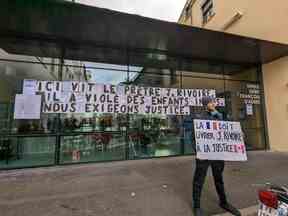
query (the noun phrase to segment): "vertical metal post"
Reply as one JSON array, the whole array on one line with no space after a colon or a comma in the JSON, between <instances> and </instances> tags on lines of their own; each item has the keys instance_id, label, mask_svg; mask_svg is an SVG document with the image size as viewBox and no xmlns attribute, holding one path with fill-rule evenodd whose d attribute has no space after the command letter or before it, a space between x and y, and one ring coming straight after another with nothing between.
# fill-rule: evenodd
<instances>
[{"instance_id":1,"label":"vertical metal post","mask_svg":"<svg viewBox=\"0 0 288 216\"><path fill-rule=\"evenodd\" d=\"M259 43L260 42L255 42L257 60L260 62L257 65L257 77L259 81L260 85L260 89L261 107L261 113L263 118L264 130L265 144L264 146L265 150L269 150L271 146L270 147L269 136L268 126L267 117L267 110L265 96L264 81L262 67L261 59L261 55L260 51L261 49Z\"/></svg>"},{"instance_id":2,"label":"vertical metal post","mask_svg":"<svg viewBox=\"0 0 288 216\"><path fill-rule=\"evenodd\" d=\"M130 148L129 150L129 134L128 130L130 129L130 117L128 112L126 115L126 122L125 129L126 127L125 134L125 159L127 160L131 159L129 157ZM126 84L128 83L129 85L130 79L130 60L129 51L130 50L126 49L127 66L127 80Z\"/></svg>"},{"instance_id":3,"label":"vertical metal post","mask_svg":"<svg viewBox=\"0 0 288 216\"><path fill-rule=\"evenodd\" d=\"M60 164L60 160L61 142L61 115L59 112L57 115L57 125L56 138L55 155L55 164L58 165ZM65 49L62 45L61 49L61 53L60 64L58 70L58 80L61 81L63 80L63 71L64 61L65 53Z\"/></svg>"},{"instance_id":4,"label":"vertical metal post","mask_svg":"<svg viewBox=\"0 0 288 216\"><path fill-rule=\"evenodd\" d=\"M183 117L181 114L180 119L180 126L179 124L180 130L179 129L180 135L180 146L181 144L180 149L181 152L180 153L181 155L185 155L185 147L184 136L183 129L184 131L183 124ZM183 86L183 74L182 61L178 59L177 60L178 64L177 62L178 69L180 69L180 87L182 90ZM176 70L176 77L177 75L177 68ZM189 107L190 111L192 110ZM177 77L176 78L177 80ZM191 113L190 114L191 116Z\"/></svg>"},{"instance_id":5,"label":"vertical metal post","mask_svg":"<svg viewBox=\"0 0 288 216\"><path fill-rule=\"evenodd\" d=\"M225 69L225 64L223 63L221 63L222 76L223 82L223 94L225 101L224 113L222 114L224 118L222 119L224 120L228 120L227 115L228 117L228 113L227 100L228 102L227 98L227 94L226 91L227 93L226 84Z\"/></svg>"},{"instance_id":6,"label":"vertical metal post","mask_svg":"<svg viewBox=\"0 0 288 216\"><path fill-rule=\"evenodd\" d=\"M257 73L260 85L260 89L261 105L261 114L263 117L264 130L265 144L264 146L265 150L269 150L270 148L269 136L268 129L267 116L267 112L265 96L264 82L263 75L262 66L260 63L257 67Z\"/></svg>"}]
</instances>

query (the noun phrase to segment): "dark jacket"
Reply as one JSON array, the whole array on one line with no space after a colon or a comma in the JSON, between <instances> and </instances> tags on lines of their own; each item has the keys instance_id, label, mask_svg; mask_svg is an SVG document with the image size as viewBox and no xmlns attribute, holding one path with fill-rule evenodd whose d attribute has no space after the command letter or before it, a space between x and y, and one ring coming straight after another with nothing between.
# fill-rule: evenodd
<instances>
[{"instance_id":1,"label":"dark jacket","mask_svg":"<svg viewBox=\"0 0 288 216\"><path fill-rule=\"evenodd\" d=\"M196 147L194 129L194 124L193 120L195 119L204 120L219 120L219 121L223 120L223 116L222 113L218 112L217 113L216 115L212 115L211 113L207 111L203 111L202 113L196 114L192 114L188 116L185 116L182 123L182 132L181 136L183 141L184 141L184 131L188 132L189 130L192 136L191 138L192 148L195 152L196 151Z\"/></svg>"},{"instance_id":2,"label":"dark jacket","mask_svg":"<svg viewBox=\"0 0 288 216\"><path fill-rule=\"evenodd\" d=\"M218 111L216 115L212 115L211 112L205 111L203 112L202 113L195 116L195 119L206 120L217 120L222 121L223 119L223 114L219 112Z\"/></svg>"}]
</instances>

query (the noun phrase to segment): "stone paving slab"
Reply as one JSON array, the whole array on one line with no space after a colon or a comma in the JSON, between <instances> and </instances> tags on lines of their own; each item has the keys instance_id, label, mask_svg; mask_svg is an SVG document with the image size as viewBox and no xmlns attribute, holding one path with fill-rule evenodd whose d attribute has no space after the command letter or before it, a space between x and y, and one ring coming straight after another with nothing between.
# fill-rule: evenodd
<instances>
[{"instance_id":1,"label":"stone paving slab","mask_svg":"<svg viewBox=\"0 0 288 216\"><path fill-rule=\"evenodd\" d=\"M185 216L192 215L191 203L192 177L194 166L194 156L180 157L118 162L91 164L45 168L5 171L0 171L0 216L21 216L25 215L38 216L123 216ZM288 153L266 152L249 152L249 162L239 163L226 163L225 177L226 189L231 202L239 208L244 209L257 204L257 189L253 184L269 182L288 185L287 169L288 165ZM203 193L202 206L207 215L220 214L224 212L217 205L218 201L213 182L211 171L209 171Z\"/></svg>"}]
</instances>

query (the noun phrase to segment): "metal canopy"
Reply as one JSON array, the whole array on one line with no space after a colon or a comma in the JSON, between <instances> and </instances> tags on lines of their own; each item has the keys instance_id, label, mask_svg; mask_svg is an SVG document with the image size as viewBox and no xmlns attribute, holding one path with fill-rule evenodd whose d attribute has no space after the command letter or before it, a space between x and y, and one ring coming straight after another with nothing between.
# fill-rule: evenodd
<instances>
[{"instance_id":1,"label":"metal canopy","mask_svg":"<svg viewBox=\"0 0 288 216\"><path fill-rule=\"evenodd\" d=\"M161 53L171 57L178 57L237 64L253 64L266 63L287 55L288 51L287 45L261 40L244 37L177 24L109 10L61 1L53 0L1 0L0 15L0 47L10 53L39 56L44 55L54 57L61 54L57 50L66 47L66 57L84 61L102 58L102 62L121 63L124 59L123 55L116 53L112 55L103 57L103 51L98 47L117 49L132 52L140 51Z\"/></svg>"}]
</instances>

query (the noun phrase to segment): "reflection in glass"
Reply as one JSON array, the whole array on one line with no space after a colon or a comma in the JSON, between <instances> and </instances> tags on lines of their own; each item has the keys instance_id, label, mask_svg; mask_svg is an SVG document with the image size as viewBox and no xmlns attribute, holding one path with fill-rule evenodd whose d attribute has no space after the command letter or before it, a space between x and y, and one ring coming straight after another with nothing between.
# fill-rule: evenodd
<instances>
[{"instance_id":1,"label":"reflection in glass","mask_svg":"<svg viewBox=\"0 0 288 216\"><path fill-rule=\"evenodd\" d=\"M0 138L0 168L25 167L45 165L50 165L54 164L55 152L55 147L56 137L18 137L8 138L2 137L4 138Z\"/></svg>"},{"instance_id":2,"label":"reflection in glass","mask_svg":"<svg viewBox=\"0 0 288 216\"><path fill-rule=\"evenodd\" d=\"M14 120L13 116L14 106L14 99L16 94L22 94L22 85L24 79L47 80L58 80L59 64L60 60L56 58L20 55L9 53L5 50L0 48L0 93L0 132L6 132L26 134L33 133L48 133L52 131L49 124L53 119L55 115L41 114L41 120Z\"/></svg>"},{"instance_id":3,"label":"reflection in glass","mask_svg":"<svg viewBox=\"0 0 288 216\"><path fill-rule=\"evenodd\" d=\"M129 115L129 127L128 131L129 151L129 157L132 159L139 158L168 156L181 154L180 122L181 117L174 115L158 115ZM160 58L154 56L159 64L158 67L149 67L149 63L131 80L131 84L142 86L167 88L180 88L180 78L177 72L174 68L165 68L166 62L166 57Z\"/></svg>"},{"instance_id":4,"label":"reflection in glass","mask_svg":"<svg viewBox=\"0 0 288 216\"><path fill-rule=\"evenodd\" d=\"M247 146L247 149L261 149L265 148L264 129L261 104L252 104L250 113L247 112L247 105L244 99L240 97L240 94L249 94L249 89L246 87L252 84L248 82L243 82L227 80L225 81L226 91L226 102L227 100L226 108L226 112L228 116L230 116L231 120L237 121L241 122L242 129L245 135L245 142Z\"/></svg>"},{"instance_id":5,"label":"reflection in glass","mask_svg":"<svg viewBox=\"0 0 288 216\"><path fill-rule=\"evenodd\" d=\"M197 75L197 78L191 77L188 76L189 72L184 72L185 76L182 77L182 88L187 88L187 89L191 88L202 89L212 89L216 90L216 97L219 98L224 98L224 81L221 79L215 79L215 76L220 76L218 75L212 74L210 79L208 73L205 74L205 78L204 76L200 78ZM185 154L190 154L195 153L195 143L193 125L193 118L206 109L203 106L199 107L194 106L190 108L191 112L191 116L183 116L181 127L182 127L182 141L184 145L184 150ZM217 107L217 108L220 112L224 113L224 108L222 107Z\"/></svg>"},{"instance_id":6,"label":"reflection in glass","mask_svg":"<svg viewBox=\"0 0 288 216\"><path fill-rule=\"evenodd\" d=\"M88 135L79 135L81 134L70 136L65 136L61 137L61 142L60 159L61 163L89 162L90 161L102 161L121 160L125 160L125 136L121 133L110 133L96 132Z\"/></svg>"},{"instance_id":7,"label":"reflection in glass","mask_svg":"<svg viewBox=\"0 0 288 216\"><path fill-rule=\"evenodd\" d=\"M129 126L130 126L128 134L130 159L148 157L156 157L165 156L176 155L180 154L180 144L179 117L175 116L167 116L153 115L149 116L145 115L136 115L132 116L129 116L130 122Z\"/></svg>"}]
</instances>

